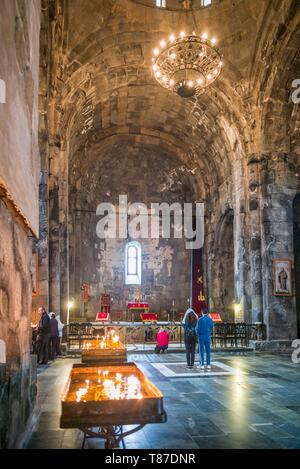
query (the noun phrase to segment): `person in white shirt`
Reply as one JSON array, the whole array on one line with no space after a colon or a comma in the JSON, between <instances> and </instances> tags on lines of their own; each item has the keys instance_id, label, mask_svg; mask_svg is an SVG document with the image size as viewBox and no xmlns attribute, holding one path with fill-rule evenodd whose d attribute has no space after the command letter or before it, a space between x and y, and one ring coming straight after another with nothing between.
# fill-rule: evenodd
<instances>
[{"instance_id":1,"label":"person in white shirt","mask_svg":"<svg viewBox=\"0 0 300 469\"><path fill-rule=\"evenodd\" d=\"M63 333L64 324L61 322L60 318L60 314L57 314L55 317L58 323L58 327L59 337L57 341L57 346L56 355L60 355L61 354L60 351L62 339ZM49 313L49 317L51 314L53 313Z\"/></svg>"}]
</instances>

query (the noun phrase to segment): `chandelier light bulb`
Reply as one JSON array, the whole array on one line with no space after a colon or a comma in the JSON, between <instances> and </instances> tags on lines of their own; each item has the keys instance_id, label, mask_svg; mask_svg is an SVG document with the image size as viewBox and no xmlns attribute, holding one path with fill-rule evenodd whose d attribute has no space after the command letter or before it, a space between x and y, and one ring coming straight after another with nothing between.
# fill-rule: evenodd
<instances>
[{"instance_id":1,"label":"chandelier light bulb","mask_svg":"<svg viewBox=\"0 0 300 469\"><path fill-rule=\"evenodd\" d=\"M221 66L222 68L223 63L221 60L219 63L220 68Z\"/></svg>"},{"instance_id":2,"label":"chandelier light bulb","mask_svg":"<svg viewBox=\"0 0 300 469\"><path fill-rule=\"evenodd\" d=\"M212 75L210 74L208 74L207 77L208 80L211 80L212 79Z\"/></svg>"},{"instance_id":3,"label":"chandelier light bulb","mask_svg":"<svg viewBox=\"0 0 300 469\"><path fill-rule=\"evenodd\" d=\"M190 80L188 83L188 86L191 87L193 86L193 81Z\"/></svg>"},{"instance_id":4,"label":"chandelier light bulb","mask_svg":"<svg viewBox=\"0 0 300 469\"><path fill-rule=\"evenodd\" d=\"M214 36L211 40L212 44L216 44L217 40Z\"/></svg>"},{"instance_id":5,"label":"chandelier light bulb","mask_svg":"<svg viewBox=\"0 0 300 469\"><path fill-rule=\"evenodd\" d=\"M167 82L167 78L164 76L163 75L162 80L165 84Z\"/></svg>"},{"instance_id":6,"label":"chandelier light bulb","mask_svg":"<svg viewBox=\"0 0 300 469\"><path fill-rule=\"evenodd\" d=\"M169 38L170 42L174 42L175 41L175 37L174 34L171 34Z\"/></svg>"},{"instance_id":7,"label":"chandelier light bulb","mask_svg":"<svg viewBox=\"0 0 300 469\"><path fill-rule=\"evenodd\" d=\"M201 85L203 84L203 79L201 78L200 77L197 81L198 84Z\"/></svg>"},{"instance_id":8,"label":"chandelier light bulb","mask_svg":"<svg viewBox=\"0 0 300 469\"><path fill-rule=\"evenodd\" d=\"M156 77L160 78L159 77L161 76L161 72L159 71L156 72Z\"/></svg>"},{"instance_id":9,"label":"chandelier light bulb","mask_svg":"<svg viewBox=\"0 0 300 469\"><path fill-rule=\"evenodd\" d=\"M174 53L172 53L171 56L172 59L175 59L176 58L176 54Z\"/></svg>"},{"instance_id":10,"label":"chandelier light bulb","mask_svg":"<svg viewBox=\"0 0 300 469\"><path fill-rule=\"evenodd\" d=\"M161 51L157 48L155 48L153 52L155 56L158 56L160 52Z\"/></svg>"},{"instance_id":11,"label":"chandelier light bulb","mask_svg":"<svg viewBox=\"0 0 300 469\"><path fill-rule=\"evenodd\" d=\"M166 45L166 41L164 40L163 39L160 43L161 48L164 48Z\"/></svg>"},{"instance_id":12,"label":"chandelier light bulb","mask_svg":"<svg viewBox=\"0 0 300 469\"><path fill-rule=\"evenodd\" d=\"M153 64L152 68L155 72L156 71L158 67L157 66L156 64Z\"/></svg>"},{"instance_id":13,"label":"chandelier light bulb","mask_svg":"<svg viewBox=\"0 0 300 469\"><path fill-rule=\"evenodd\" d=\"M208 35L205 31L205 33L203 33L201 37L203 40L207 40L208 39Z\"/></svg>"},{"instance_id":14,"label":"chandelier light bulb","mask_svg":"<svg viewBox=\"0 0 300 469\"><path fill-rule=\"evenodd\" d=\"M181 38L185 37L186 34L183 30L180 34L180 37L183 37Z\"/></svg>"},{"instance_id":15,"label":"chandelier light bulb","mask_svg":"<svg viewBox=\"0 0 300 469\"><path fill-rule=\"evenodd\" d=\"M175 83L176 82L172 79L171 78L170 82L169 82L172 87Z\"/></svg>"}]
</instances>

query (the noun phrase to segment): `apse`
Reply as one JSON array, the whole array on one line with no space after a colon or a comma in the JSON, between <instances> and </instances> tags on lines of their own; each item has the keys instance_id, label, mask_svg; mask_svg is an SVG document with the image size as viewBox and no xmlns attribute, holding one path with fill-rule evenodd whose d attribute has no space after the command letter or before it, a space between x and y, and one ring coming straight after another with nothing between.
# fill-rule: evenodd
<instances>
[{"instance_id":1,"label":"apse","mask_svg":"<svg viewBox=\"0 0 300 469\"><path fill-rule=\"evenodd\" d=\"M119 211L119 196L126 196L128 204L142 203L147 207L150 224L151 203L180 204L183 210L185 203L192 203L196 200L194 176L185 163L178 160L177 155L160 147L132 137L114 139L109 146L105 143L89 147L84 163L79 150L72 156L71 163L69 194L69 211L72 215L72 223L70 241L70 294L83 309L73 312L73 320L76 316L94 319L100 307L99 300L102 294L109 293L113 299L112 314L123 310L130 299L137 295L142 297L151 305L151 309L166 319L168 314L170 300L176 309L184 310L189 305L190 287L190 252L185 245L186 241L183 237L179 239L174 237L174 217L171 217L172 223L170 237L155 239L148 238L137 239L141 249L141 280L136 284L127 284L126 279L126 248L131 239L127 232L125 239L99 239L96 232L97 223L99 219L96 214L98 205L102 203L110 203ZM85 309L81 302L81 288L83 283L90 284L90 301Z\"/></svg>"}]
</instances>

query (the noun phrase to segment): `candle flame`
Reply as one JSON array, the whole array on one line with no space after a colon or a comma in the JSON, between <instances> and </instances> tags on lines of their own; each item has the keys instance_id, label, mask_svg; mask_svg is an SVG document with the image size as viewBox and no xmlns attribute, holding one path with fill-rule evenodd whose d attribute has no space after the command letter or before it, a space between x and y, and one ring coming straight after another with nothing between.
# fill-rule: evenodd
<instances>
[{"instance_id":1,"label":"candle flame","mask_svg":"<svg viewBox=\"0 0 300 469\"><path fill-rule=\"evenodd\" d=\"M122 375L122 373L116 373L116 375L108 378L109 372L108 370L103 371L102 375L103 377L103 382L100 378L101 370L98 370L98 379L93 382L88 379L85 380L86 388L80 387L76 393L76 402L87 402L81 399L89 393L94 391L94 396L95 400L100 400L104 398L107 398L111 400L118 400L143 399L143 395L141 391L141 382L136 376L132 375L127 377Z\"/></svg>"}]
</instances>

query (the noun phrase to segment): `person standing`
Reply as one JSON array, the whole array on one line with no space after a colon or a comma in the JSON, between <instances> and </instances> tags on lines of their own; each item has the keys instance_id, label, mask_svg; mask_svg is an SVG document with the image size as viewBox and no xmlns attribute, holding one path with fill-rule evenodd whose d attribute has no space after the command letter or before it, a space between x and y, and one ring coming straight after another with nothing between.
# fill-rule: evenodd
<instances>
[{"instance_id":1,"label":"person standing","mask_svg":"<svg viewBox=\"0 0 300 469\"><path fill-rule=\"evenodd\" d=\"M44 307L40 307L39 310L40 318L38 326L37 346L38 364L48 364L48 345L50 333L50 319Z\"/></svg>"},{"instance_id":2,"label":"person standing","mask_svg":"<svg viewBox=\"0 0 300 469\"><path fill-rule=\"evenodd\" d=\"M204 352L204 348L206 355L206 366L209 371L211 368L211 351L210 347L211 337L211 332L214 325L213 320L209 317L207 308L202 311L202 316L199 320L197 324L197 332L199 339L200 366L198 367L204 370L205 365Z\"/></svg>"},{"instance_id":3,"label":"person standing","mask_svg":"<svg viewBox=\"0 0 300 469\"><path fill-rule=\"evenodd\" d=\"M197 314L195 313L193 309L189 308L186 312L183 320L182 325L184 329L184 339L186 351L187 368L191 369L194 367L195 353L197 338L196 329L198 318Z\"/></svg>"},{"instance_id":4,"label":"person standing","mask_svg":"<svg viewBox=\"0 0 300 469\"><path fill-rule=\"evenodd\" d=\"M57 356L61 355L61 347L63 332L64 325L61 321L60 318L60 314L56 315L56 319L58 323L58 328L59 336L57 341L56 354Z\"/></svg>"},{"instance_id":5,"label":"person standing","mask_svg":"<svg viewBox=\"0 0 300 469\"><path fill-rule=\"evenodd\" d=\"M59 339L58 321L57 321L54 313L51 313L50 324L50 329L49 348L50 360L54 360L56 356L57 347L57 343Z\"/></svg>"}]
</instances>

